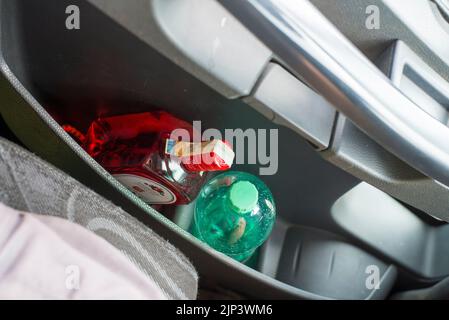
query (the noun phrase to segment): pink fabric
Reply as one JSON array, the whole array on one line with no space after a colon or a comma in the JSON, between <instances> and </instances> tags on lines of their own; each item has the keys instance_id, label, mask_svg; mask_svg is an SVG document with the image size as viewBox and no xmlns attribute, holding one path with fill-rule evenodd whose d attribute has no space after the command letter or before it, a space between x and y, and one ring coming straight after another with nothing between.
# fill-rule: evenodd
<instances>
[{"instance_id":1,"label":"pink fabric","mask_svg":"<svg viewBox=\"0 0 449 320\"><path fill-rule=\"evenodd\" d=\"M0 203L0 299L165 299L164 295L154 282L142 273L119 251L103 239L81 226L59 218L16 211Z\"/></svg>"}]
</instances>

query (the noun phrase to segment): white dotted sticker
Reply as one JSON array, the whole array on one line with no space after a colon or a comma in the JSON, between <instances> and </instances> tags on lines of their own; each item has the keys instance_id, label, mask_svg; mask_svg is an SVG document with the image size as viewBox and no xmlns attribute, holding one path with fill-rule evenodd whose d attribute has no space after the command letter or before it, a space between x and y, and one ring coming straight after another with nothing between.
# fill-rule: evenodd
<instances>
[{"instance_id":1,"label":"white dotted sticker","mask_svg":"<svg viewBox=\"0 0 449 320\"><path fill-rule=\"evenodd\" d=\"M163 185L151 179L131 174L117 174L113 176L117 179L117 180L128 188L133 193L144 201L149 204L170 204L176 202L176 196L173 192Z\"/></svg>"}]
</instances>

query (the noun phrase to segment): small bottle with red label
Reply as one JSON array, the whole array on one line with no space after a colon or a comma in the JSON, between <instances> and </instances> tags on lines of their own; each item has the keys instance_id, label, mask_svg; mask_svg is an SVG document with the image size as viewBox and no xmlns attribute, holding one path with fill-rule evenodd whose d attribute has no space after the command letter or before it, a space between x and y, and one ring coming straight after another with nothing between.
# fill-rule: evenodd
<instances>
[{"instance_id":1,"label":"small bottle with red label","mask_svg":"<svg viewBox=\"0 0 449 320\"><path fill-rule=\"evenodd\" d=\"M85 150L120 182L140 198L149 204L186 204L194 200L205 181L208 171L220 171L229 169L234 159L234 153L229 144L222 140L200 141L186 141L173 137L172 133L176 130L184 130L190 137L194 137L193 128L190 124L164 111L157 111L107 117L98 119L91 124L83 142Z\"/></svg>"}]
</instances>

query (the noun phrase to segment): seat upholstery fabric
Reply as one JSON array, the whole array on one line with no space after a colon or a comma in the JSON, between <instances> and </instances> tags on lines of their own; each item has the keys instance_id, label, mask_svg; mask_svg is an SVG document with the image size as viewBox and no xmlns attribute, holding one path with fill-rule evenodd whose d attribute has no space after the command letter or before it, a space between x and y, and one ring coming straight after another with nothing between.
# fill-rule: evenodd
<instances>
[{"instance_id":1,"label":"seat upholstery fabric","mask_svg":"<svg viewBox=\"0 0 449 320\"><path fill-rule=\"evenodd\" d=\"M195 269L183 254L174 247L132 216L61 171L20 147L0 137L0 202L18 210L61 217L85 227L103 238L124 253L139 269L156 283L167 297L175 299L195 299L197 295L198 283L198 276Z\"/></svg>"}]
</instances>

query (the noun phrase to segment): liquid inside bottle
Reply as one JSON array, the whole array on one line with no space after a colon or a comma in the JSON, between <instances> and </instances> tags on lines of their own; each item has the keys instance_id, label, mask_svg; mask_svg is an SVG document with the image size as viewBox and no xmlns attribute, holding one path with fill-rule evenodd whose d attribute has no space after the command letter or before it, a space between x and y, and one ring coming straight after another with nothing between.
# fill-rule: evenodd
<instances>
[{"instance_id":1,"label":"liquid inside bottle","mask_svg":"<svg viewBox=\"0 0 449 320\"><path fill-rule=\"evenodd\" d=\"M232 163L234 154L230 146L220 141L204 142L194 142L173 140L172 133L183 129L187 136L194 137L192 125L164 111L158 111L101 118L93 122L89 128L84 146L87 152L119 181L137 196L149 204L185 204L191 202L197 195L206 178L207 171L227 170ZM207 163L202 160L207 156L209 161ZM186 143L191 147L186 149Z\"/></svg>"},{"instance_id":2,"label":"liquid inside bottle","mask_svg":"<svg viewBox=\"0 0 449 320\"><path fill-rule=\"evenodd\" d=\"M198 238L204 241L217 250L226 254L239 261L246 261L254 252L268 237L272 229L275 219L275 204L271 193L268 188L259 178L244 172L229 172L217 176L206 184L201 191L196 202L194 217L193 232Z\"/></svg>"}]
</instances>

